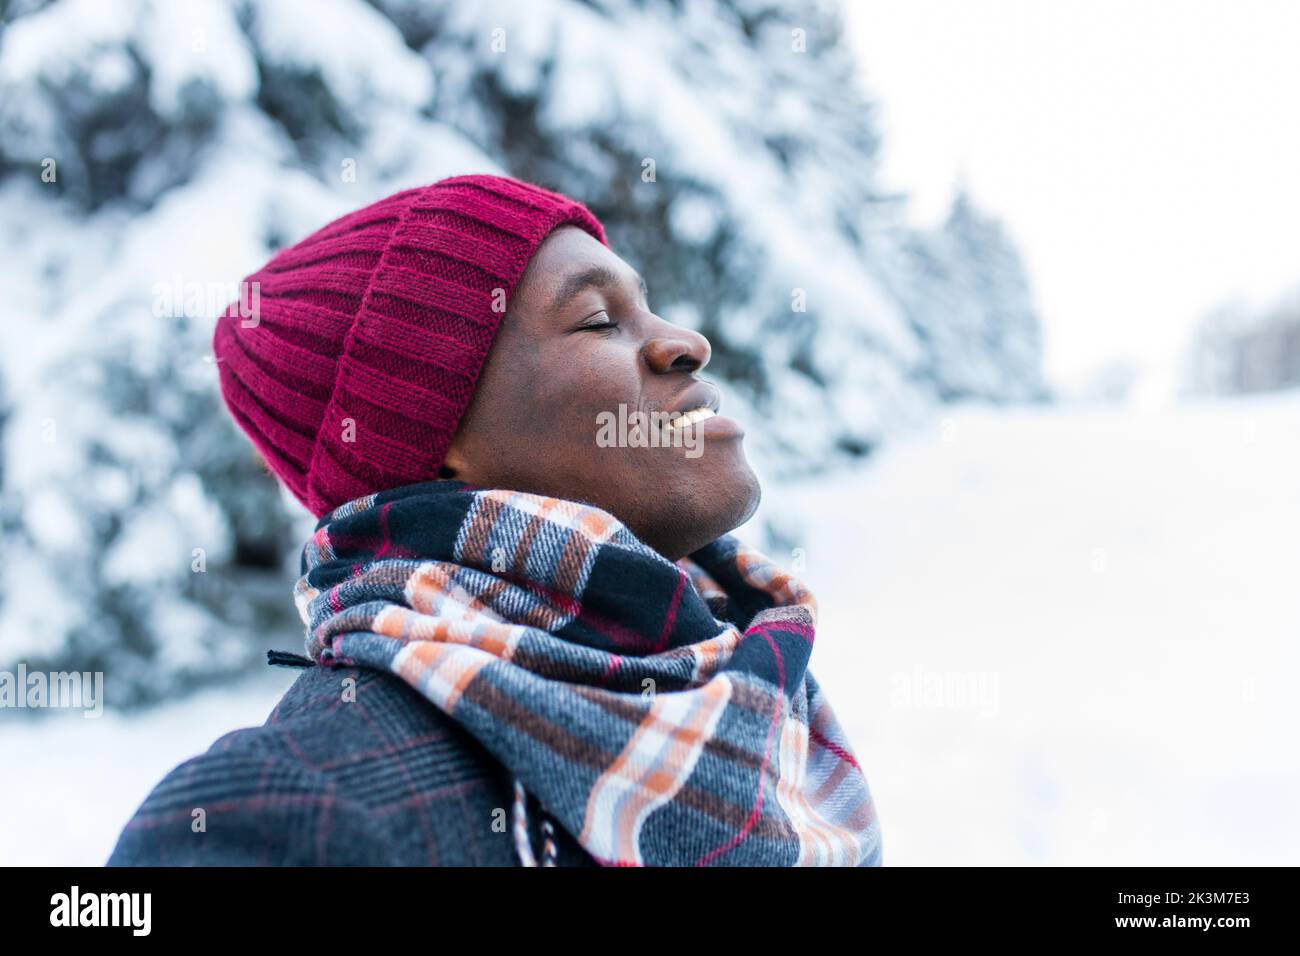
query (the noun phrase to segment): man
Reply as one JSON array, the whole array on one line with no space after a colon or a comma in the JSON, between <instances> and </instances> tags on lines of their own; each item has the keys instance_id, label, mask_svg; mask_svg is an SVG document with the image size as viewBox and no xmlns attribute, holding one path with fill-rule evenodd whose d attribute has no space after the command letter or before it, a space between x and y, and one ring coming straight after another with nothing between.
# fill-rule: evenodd
<instances>
[{"instance_id":1,"label":"man","mask_svg":"<svg viewBox=\"0 0 1300 956\"><path fill-rule=\"evenodd\" d=\"M398 194L334 222L279 254L246 281L257 289L257 314L231 306L213 338L226 404L271 468L321 521L306 546L295 596L308 631L306 669L261 727L234 730L166 776L125 827L109 864L622 865L858 865L879 863L879 830L863 772L808 668L816 603L800 583L728 534L758 506L760 487L743 454L741 426L719 414L718 392L697 376L711 357L706 338L654 315L642 277L609 249L603 227L583 204L505 176L460 176Z\"/></svg>"}]
</instances>

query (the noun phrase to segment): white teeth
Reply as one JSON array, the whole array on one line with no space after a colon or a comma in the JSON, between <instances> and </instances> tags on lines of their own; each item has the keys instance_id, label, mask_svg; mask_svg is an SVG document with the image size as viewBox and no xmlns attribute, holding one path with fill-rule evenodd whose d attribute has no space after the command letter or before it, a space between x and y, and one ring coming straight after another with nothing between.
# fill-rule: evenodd
<instances>
[{"instance_id":1,"label":"white teeth","mask_svg":"<svg viewBox=\"0 0 1300 956\"><path fill-rule=\"evenodd\" d=\"M706 407L700 407L684 413L679 413L666 424L666 428L679 428L688 426L715 416L716 412Z\"/></svg>"}]
</instances>

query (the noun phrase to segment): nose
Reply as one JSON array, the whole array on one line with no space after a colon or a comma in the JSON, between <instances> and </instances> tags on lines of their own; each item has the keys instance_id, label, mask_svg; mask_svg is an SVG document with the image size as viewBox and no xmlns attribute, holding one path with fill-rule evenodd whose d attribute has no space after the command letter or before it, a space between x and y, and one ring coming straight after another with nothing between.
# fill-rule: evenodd
<instances>
[{"instance_id":1,"label":"nose","mask_svg":"<svg viewBox=\"0 0 1300 956\"><path fill-rule=\"evenodd\" d=\"M705 367L711 358L711 346L706 337L700 333L659 319L658 326L645 343L642 350L646 363L655 373L662 374L678 371L693 373Z\"/></svg>"}]
</instances>

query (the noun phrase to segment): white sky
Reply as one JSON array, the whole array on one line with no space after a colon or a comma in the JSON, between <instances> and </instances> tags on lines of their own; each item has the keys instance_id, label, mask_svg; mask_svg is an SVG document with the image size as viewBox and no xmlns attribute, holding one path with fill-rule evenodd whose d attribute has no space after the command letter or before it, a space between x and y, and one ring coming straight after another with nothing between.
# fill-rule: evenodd
<instances>
[{"instance_id":1,"label":"white sky","mask_svg":"<svg viewBox=\"0 0 1300 956\"><path fill-rule=\"evenodd\" d=\"M1129 358L1166 371L1177 359L1200 315L1232 295L1267 303L1300 282L1300 1L1271 0L844 0L847 28L863 59L865 84L881 108L886 184L911 193L920 218L929 223L940 217L958 179L963 177L977 202L1001 217L1025 254L1045 324L1048 373L1054 380L1071 382L1110 358Z\"/></svg>"}]
</instances>

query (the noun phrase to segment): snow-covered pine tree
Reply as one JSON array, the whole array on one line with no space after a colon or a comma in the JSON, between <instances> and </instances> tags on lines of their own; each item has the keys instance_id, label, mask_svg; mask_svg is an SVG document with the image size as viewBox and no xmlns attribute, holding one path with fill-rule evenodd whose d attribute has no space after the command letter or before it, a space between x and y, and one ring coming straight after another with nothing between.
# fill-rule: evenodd
<instances>
[{"instance_id":1,"label":"snow-covered pine tree","mask_svg":"<svg viewBox=\"0 0 1300 956\"><path fill-rule=\"evenodd\" d=\"M958 188L944 223L936 230L904 233L900 255L883 278L896 290L915 331L924 344L925 358L921 372L942 401L973 399L989 401L1036 401L1047 397L1042 372L1042 351L1039 321L1020 254L998 221L978 210L965 188Z\"/></svg>"},{"instance_id":2,"label":"snow-covered pine tree","mask_svg":"<svg viewBox=\"0 0 1300 956\"><path fill-rule=\"evenodd\" d=\"M647 276L655 311L708 334L728 404L750 423L751 455L769 479L825 468L866 452L949 396L1019 399L1037 393L1038 335L1016 256L991 223L964 206L938 235L908 228L906 203L879 190L877 120L843 36L837 5L825 0L489 0L471 5L443 0L13 0L0 6L0 224L8 254L0 379L10 406L4 423L0 502L7 554L0 581L0 668L21 658L38 668L104 669L110 706L147 702L246 669L270 646L295 647L302 636L287 592L309 519L261 470L220 406L209 350L211 323L240 280L277 249L342 213L398 189L469 171L507 172L580 197L607 223L613 246Z\"/></svg>"},{"instance_id":3,"label":"snow-covered pine tree","mask_svg":"<svg viewBox=\"0 0 1300 956\"><path fill-rule=\"evenodd\" d=\"M1195 394L1225 395L1272 391L1300 386L1300 286L1291 289L1266 306L1252 306L1240 301L1225 302L1209 312L1201 321L1190 344L1183 390Z\"/></svg>"}]
</instances>

